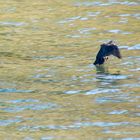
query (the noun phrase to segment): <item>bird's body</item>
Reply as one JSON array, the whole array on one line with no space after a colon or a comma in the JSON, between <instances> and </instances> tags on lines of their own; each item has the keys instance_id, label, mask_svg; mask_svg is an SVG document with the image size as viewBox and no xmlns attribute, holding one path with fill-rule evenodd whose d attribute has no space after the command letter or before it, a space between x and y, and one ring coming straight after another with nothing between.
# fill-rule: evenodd
<instances>
[{"instance_id":1,"label":"bird's body","mask_svg":"<svg viewBox=\"0 0 140 140\"><path fill-rule=\"evenodd\" d=\"M100 65L104 63L108 58L108 56L113 55L119 58L120 60L121 56L118 46L116 45L111 41L109 42L105 44L106 43L102 44L101 43L101 47L98 53L97 54L96 59L94 63L94 65Z\"/></svg>"}]
</instances>

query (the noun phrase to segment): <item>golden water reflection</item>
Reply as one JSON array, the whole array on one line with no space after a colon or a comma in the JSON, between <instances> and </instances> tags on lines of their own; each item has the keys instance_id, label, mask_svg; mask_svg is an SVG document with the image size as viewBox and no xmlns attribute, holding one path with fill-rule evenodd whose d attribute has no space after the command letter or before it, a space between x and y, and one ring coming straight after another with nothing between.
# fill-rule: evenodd
<instances>
[{"instance_id":1,"label":"golden water reflection","mask_svg":"<svg viewBox=\"0 0 140 140\"><path fill-rule=\"evenodd\" d=\"M140 18L140 5L139 0L129 1L107 1L102 0L98 1L70 0L64 1L40 0L36 1L32 0L29 1L25 0L20 1L12 0L0 1L0 93L0 139L6 140L10 139L17 140L21 139L26 140L82 140L106 139L111 140L115 139L119 140L128 139L140 139L140 107L139 103L140 81L140 58L139 54L140 46L139 32ZM97 52L101 43L110 41L108 40L115 40L119 47L123 56L122 61L111 56L105 65L100 67L96 67L92 65L94 61Z\"/></svg>"}]
</instances>

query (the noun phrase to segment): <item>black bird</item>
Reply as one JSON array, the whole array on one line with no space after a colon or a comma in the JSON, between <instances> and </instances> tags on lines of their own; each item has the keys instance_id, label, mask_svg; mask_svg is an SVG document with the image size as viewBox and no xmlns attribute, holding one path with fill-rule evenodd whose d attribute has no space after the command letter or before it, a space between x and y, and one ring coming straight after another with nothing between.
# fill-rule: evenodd
<instances>
[{"instance_id":1,"label":"black bird","mask_svg":"<svg viewBox=\"0 0 140 140\"><path fill-rule=\"evenodd\" d=\"M113 41L109 41L108 43L101 44L101 46L99 52L97 54L95 62L92 64L96 65L100 65L104 63L108 58L109 55L113 55L120 59L122 58L121 54L117 45L114 44Z\"/></svg>"}]
</instances>

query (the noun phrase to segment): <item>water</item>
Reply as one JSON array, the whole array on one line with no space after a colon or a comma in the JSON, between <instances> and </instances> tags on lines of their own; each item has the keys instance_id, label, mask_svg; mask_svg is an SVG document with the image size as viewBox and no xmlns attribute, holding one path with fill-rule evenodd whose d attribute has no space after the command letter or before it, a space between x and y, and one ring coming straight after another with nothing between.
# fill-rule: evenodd
<instances>
[{"instance_id":1,"label":"water","mask_svg":"<svg viewBox=\"0 0 140 140\"><path fill-rule=\"evenodd\" d=\"M37 140L104 140L140 140L140 95L139 97L140 89L140 38L140 0L128 0L124 1L120 0L102 0L98 1L92 0L87 1L83 0L70 0L64 1L40 0L36 1L32 0L28 1L24 0L20 1L10 0L0 1L0 12L1 16L0 23L0 115L0 139L5 140ZM122 60L110 56L109 59L105 65L101 67L96 67L92 64L99 49L100 44L110 40L115 40L121 51L123 58Z\"/></svg>"}]
</instances>

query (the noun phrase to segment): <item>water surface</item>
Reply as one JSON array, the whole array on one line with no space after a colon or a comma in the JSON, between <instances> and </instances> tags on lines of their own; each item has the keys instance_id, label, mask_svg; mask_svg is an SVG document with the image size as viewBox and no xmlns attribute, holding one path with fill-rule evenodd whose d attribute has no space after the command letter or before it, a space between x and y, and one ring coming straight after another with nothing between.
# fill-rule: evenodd
<instances>
[{"instance_id":1,"label":"water surface","mask_svg":"<svg viewBox=\"0 0 140 140\"><path fill-rule=\"evenodd\" d=\"M98 0L68 0L64 1L40 0L20 1L10 0L2 1L0 3L0 12L1 16L0 21L0 115L0 139L5 140L37 140L99 140L140 140L140 103L140 54L140 0ZM123 57L122 61L111 56L105 65L101 67L96 67L92 64L95 59L96 54L101 44L110 40L115 40L121 51Z\"/></svg>"}]
</instances>

